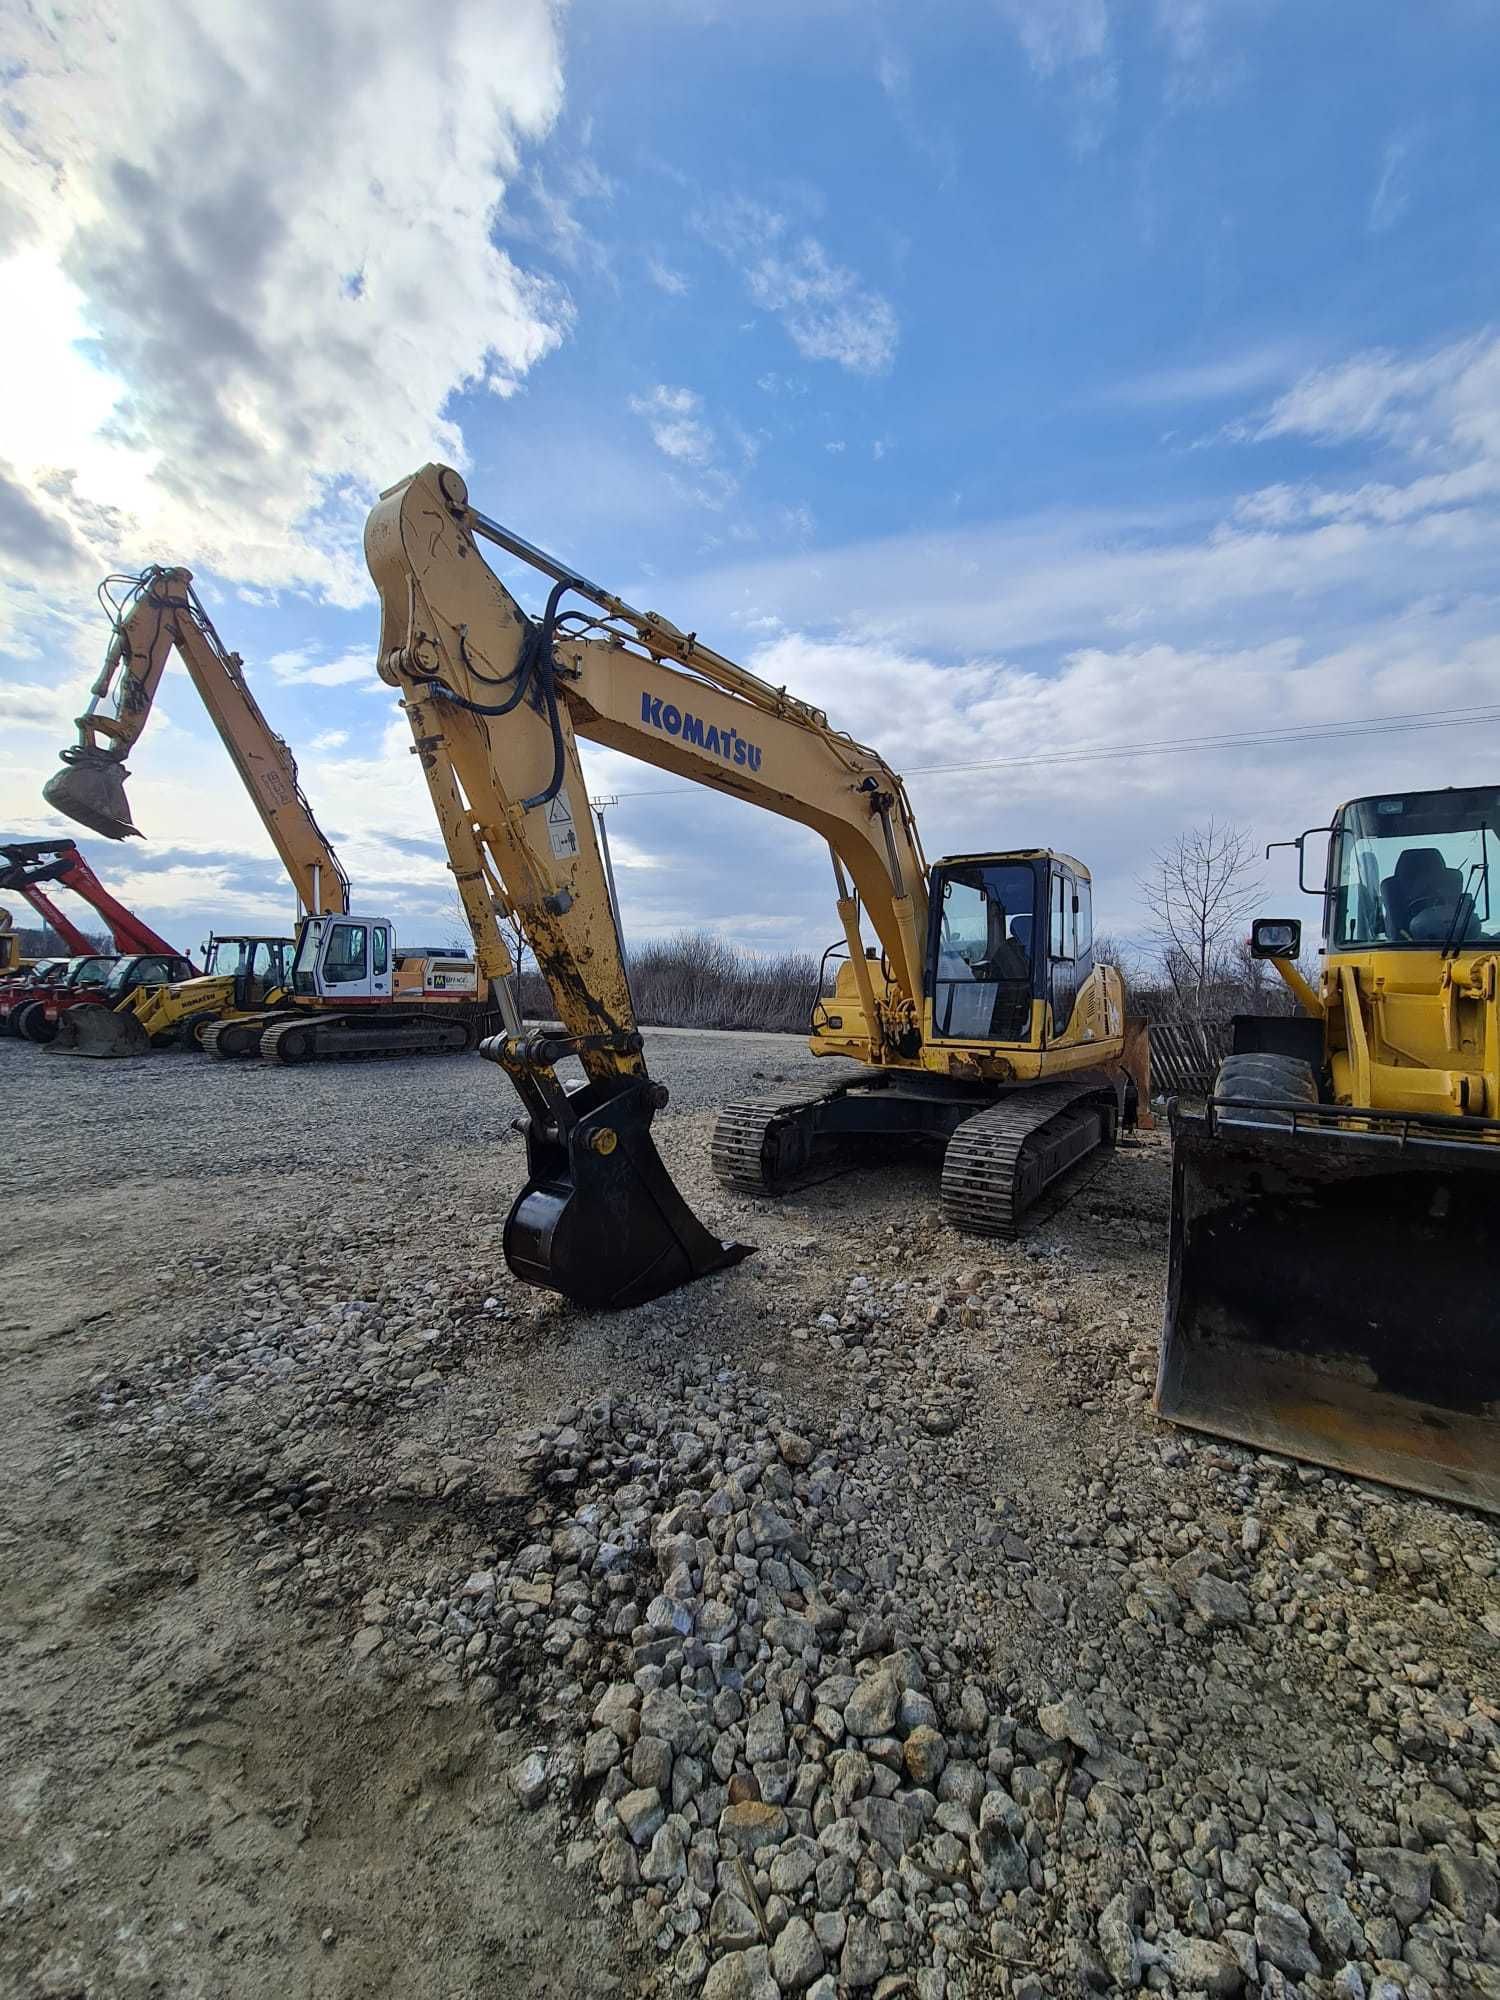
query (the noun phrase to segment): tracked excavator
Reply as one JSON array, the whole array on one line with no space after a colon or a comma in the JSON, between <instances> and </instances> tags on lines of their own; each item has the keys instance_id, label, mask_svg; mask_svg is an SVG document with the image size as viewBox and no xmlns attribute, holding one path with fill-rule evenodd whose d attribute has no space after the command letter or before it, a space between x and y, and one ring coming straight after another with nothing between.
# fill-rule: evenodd
<instances>
[{"instance_id":1,"label":"tracked excavator","mask_svg":"<svg viewBox=\"0 0 1500 2000\"><path fill-rule=\"evenodd\" d=\"M495 1018L479 1004L471 965L399 952L389 919L350 912L348 877L301 789L291 748L269 725L246 680L242 659L225 648L185 569L152 566L136 577L110 578L100 592L111 611L111 639L77 734L42 795L55 809L113 840L137 835L125 793L126 761L146 725L168 657L176 649L293 884L299 913L294 940L228 934L211 940L211 963L201 976L71 1011L57 1045L72 1053L104 1057L133 1055L176 1042L199 1045L220 1060L255 1055L281 1064L330 1057L464 1051Z\"/></svg>"},{"instance_id":2,"label":"tracked excavator","mask_svg":"<svg viewBox=\"0 0 1500 2000\"><path fill-rule=\"evenodd\" d=\"M1242 1017L1203 1111L1173 1111L1173 1183L1168 1298L1156 1407L1177 1423L1500 1515L1500 1351L1492 1308L1500 1277L1500 787L1392 793L1354 800L1294 842L1305 875L1310 840L1329 836L1323 878L1300 886L1323 901L1323 966L1315 983L1299 970L1300 922L1269 917L1254 924L1250 948L1274 967L1300 1004L1295 1018Z\"/></svg>"},{"instance_id":3,"label":"tracked excavator","mask_svg":"<svg viewBox=\"0 0 1500 2000\"><path fill-rule=\"evenodd\" d=\"M845 1060L826 1084L725 1105L711 1144L718 1178L738 1193L772 1194L888 1138L931 1140L942 1148L943 1211L960 1230L1005 1236L1044 1190L1093 1149L1110 1144L1129 1109L1131 1087L1121 1067L1125 1000L1118 972L1091 962L1089 871L1069 856L1039 848L952 857L928 867L901 780L878 754L830 726L823 710L761 680L655 613L642 613L476 510L457 471L432 464L384 494L366 522L366 556L382 607L378 672L401 696L484 974L502 997L508 1029L481 1046L511 1077L527 1113L528 1178L504 1226L504 1253L514 1275L591 1307L629 1307L740 1260L747 1248L710 1232L689 1209L658 1156L649 1129L666 1092L649 1075L579 760L581 737L807 826L828 841L844 957L833 994L817 1004L811 1048ZM561 1029L525 1034L506 998L500 915L517 918L551 994ZM529 566L551 582L540 618L528 616L482 557L481 543ZM583 1087L566 1089L556 1065L573 1056L583 1067ZM865 949L862 916L878 938L878 955Z\"/></svg>"}]
</instances>

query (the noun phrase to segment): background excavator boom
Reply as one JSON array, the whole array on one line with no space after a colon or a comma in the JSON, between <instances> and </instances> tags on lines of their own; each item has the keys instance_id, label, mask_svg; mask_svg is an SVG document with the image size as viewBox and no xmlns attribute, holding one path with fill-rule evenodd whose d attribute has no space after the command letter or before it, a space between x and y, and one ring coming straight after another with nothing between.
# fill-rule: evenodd
<instances>
[{"instance_id":1,"label":"background excavator boom","mask_svg":"<svg viewBox=\"0 0 1500 2000\"><path fill-rule=\"evenodd\" d=\"M153 567L126 581L131 586L114 619L110 645L84 714L78 720L79 743L62 753L63 768L44 787L43 796L56 810L114 840L137 834L125 796L126 758L144 730L170 651L175 647L242 780L295 889L301 909L310 915L341 914L349 907L349 880L299 786L295 761L287 743L271 729L244 677L241 658L224 647L185 569Z\"/></svg>"}]
</instances>

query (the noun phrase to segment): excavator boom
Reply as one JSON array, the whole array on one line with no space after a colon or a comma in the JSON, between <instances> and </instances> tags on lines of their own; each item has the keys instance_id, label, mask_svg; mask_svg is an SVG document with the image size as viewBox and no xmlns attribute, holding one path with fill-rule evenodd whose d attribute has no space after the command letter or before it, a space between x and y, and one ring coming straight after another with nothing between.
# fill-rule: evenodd
<instances>
[{"instance_id":1,"label":"excavator boom","mask_svg":"<svg viewBox=\"0 0 1500 2000\"><path fill-rule=\"evenodd\" d=\"M293 883L302 908L313 915L345 912L349 905L349 882L334 850L318 826L298 782L296 764L288 744L271 729L245 680L240 657L225 649L185 569L152 566L135 578L113 622L110 645L84 714L78 720L79 742L62 753L62 767L43 789L43 796L56 810L113 840L138 834L125 796L126 759L145 728L169 654L175 647L228 752Z\"/></svg>"}]
</instances>

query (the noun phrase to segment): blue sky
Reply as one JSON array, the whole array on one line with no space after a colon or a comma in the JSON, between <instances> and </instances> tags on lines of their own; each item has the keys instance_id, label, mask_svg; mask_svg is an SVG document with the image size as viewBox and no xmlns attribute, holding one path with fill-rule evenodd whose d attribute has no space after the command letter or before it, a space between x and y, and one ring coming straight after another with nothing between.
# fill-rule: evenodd
<instances>
[{"instance_id":1,"label":"blue sky","mask_svg":"<svg viewBox=\"0 0 1500 2000\"><path fill-rule=\"evenodd\" d=\"M460 462L484 510L808 697L907 770L929 853L1050 842L1093 864L1101 923L1124 936L1146 928L1137 882L1161 842L1216 813L1276 839L1359 791L1494 777L1494 723L1079 759L1080 748L1156 744L1472 708L1497 700L1500 375L1495 274L1500 267L1500 8L1481 0L1386 8L1247 0L984 0L934 7L625 0L445 7L412 46L409 11L392 3L220 10L181 0L153 12L90 0L51 20L5 0L19 51L0 110L0 274L31 309L2 333L8 379L34 391L0 411L0 810L17 834L54 828L38 796L104 639L91 594L101 574L154 559L189 563L343 850L361 902L390 908L408 938L452 929L453 901L391 696L373 677L374 617L357 545L369 498L430 455ZM609 795L627 929L638 935L706 922L757 948L821 944L834 930L825 856L811 837L602 753L589 775ZM102 871L178 941L285 908L286 887L184 680L173 677L132 768L145 845L95 854ZM108 115L123 76L153 80L159 113L140 131Z\"/></svg>"}]
</instances>

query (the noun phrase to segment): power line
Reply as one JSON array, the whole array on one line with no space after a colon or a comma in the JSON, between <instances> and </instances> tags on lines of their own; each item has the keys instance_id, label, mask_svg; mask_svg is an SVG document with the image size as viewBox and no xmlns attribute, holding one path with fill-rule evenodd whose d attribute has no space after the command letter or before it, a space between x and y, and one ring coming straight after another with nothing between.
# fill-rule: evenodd
<instances>
[{"instance_id":1,"label":"power line","mask_svg":"<svg viewBox=\"0 0 1500 2000\"><path fill-rule=\"evenodd\" d=\"M1183 751L1389 735L1500 722L1500 704L1461 708L1388 714L1383 716L1265 730L1155 740L1122 744L1095 744L1016 757L956 762L909 768L902 775L907 778L982 770L1027 768L1045 765L1121 759ZM704 790L687 782L669 787L618 792L613 802L658 797L704 797Z\"/></svg>"}]
</instances>

